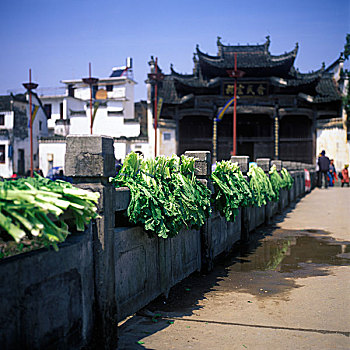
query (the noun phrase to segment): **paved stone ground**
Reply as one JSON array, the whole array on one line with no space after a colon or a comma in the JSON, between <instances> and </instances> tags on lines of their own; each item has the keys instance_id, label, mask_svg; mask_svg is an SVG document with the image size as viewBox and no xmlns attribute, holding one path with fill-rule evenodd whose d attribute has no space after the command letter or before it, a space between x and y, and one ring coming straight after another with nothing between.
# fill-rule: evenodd
<instances>
[{"instance_id":1,"label":"paved stone ground","mask_svg":"<svg viewBox=\"0 0 350 350\"><path fill-rule=\"evenodd\" d=\"M148 306L148 310L125 321L120 327L118 349L263 349L350 349L350 248L350 189L336 187L327 189L317 189L300 200L295 207L289 209L283 216L277 217L273 229L262 229L266 236L247 254L241 254L241 263L234 260L224 263L207 276L192 276L175 287L167 300L161 298ZM283 259L279 259L280 255L273 253L277 250L282 253Z\"/></svg>"}]
</instances>

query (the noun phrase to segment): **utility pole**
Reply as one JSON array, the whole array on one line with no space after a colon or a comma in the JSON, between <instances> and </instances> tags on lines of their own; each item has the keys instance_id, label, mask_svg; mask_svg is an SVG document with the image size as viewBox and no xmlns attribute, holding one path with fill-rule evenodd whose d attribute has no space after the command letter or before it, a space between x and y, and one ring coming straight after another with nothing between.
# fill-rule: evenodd
<instances>
[{"instance_id":1,"label":"utility pole","mask_svg":"<svg viewBox=\"0 0 350 350\"><path fill-rule=\"evenodd\" d=\"M91 77L91 63L89 63L89 77L87 78L83 78L82 80L84 83L89 85L90 89L90 133L92 136L93 132L92 133L93 126L93 121L92 102L92 89L93 85L96 85L99 79L97 78Z\"/></svg>"},{"instance_id":2,"label":"utility pole","mask_svg":"<svg viewBox=\"0 0 350 350\"><path fill-rule=\"evenodd\" d=\"M27 83L23 83L23 85L27 90L29 94L29 115L30 121L29 119L30 135L30 176L33 177L33 129L32 110L32 90L36 89L38 86L38 84L32 82L31 79L31 69L29 69L29 82Z\"/></svg>"}]
</instances>

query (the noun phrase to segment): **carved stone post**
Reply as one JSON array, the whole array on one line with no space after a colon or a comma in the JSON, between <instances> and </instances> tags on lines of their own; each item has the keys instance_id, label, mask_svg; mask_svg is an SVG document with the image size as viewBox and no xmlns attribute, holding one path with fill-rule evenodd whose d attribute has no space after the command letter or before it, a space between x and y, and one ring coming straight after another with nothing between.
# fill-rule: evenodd
<instances>
[{"instance_id":1,"label":"carved stone post","mask_svg":"<svg viewBox=\"0 0 350 350\"><path fill-rule=\"evenodd\" d=\"M114 249L115 191L114 187L108 182L108 178L115 175L115 162L113 142L113 138L101 136L67 136L67 148L65 160L65 167L66 175L72 177L75 184L82 188L101 193L98 205L98 211L100 218L96 220L93 226L93 248L94 254L96 311L95 318L95 334L94 339L96 348L103 349L115 349L117 344L117 311L115 294Z\"/></svg>"},{"instance_id":2,"label":"carved stone post","mask_svg":"<svg viewBox=\"0 0 350 350\"><path fill-rule=\"evenodd\" d=\"M196 177L210 189L212 190L212 185L210 181L211 169L211 153L208 151L188 151L183 155L190 157L196 158L195 165L196 172L195 170ZM210 217L200 229L201 235L201 251L202 269L206 271L211 271L213 264L213 251L211 233L211 222Z\"/></svg>"}]
</instances>

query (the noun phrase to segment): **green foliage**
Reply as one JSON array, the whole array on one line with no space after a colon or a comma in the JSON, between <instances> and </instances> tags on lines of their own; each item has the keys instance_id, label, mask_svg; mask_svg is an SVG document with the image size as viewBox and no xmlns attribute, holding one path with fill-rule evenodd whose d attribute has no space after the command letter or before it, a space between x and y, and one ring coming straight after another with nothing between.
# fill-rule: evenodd
<instances>
[{"instance_id":1,"label":"green foliage","mask_svg":"<svg viewBox=\"0 0 350 350\"><path fill-rule=\"evenodd\" d=\"M273 201L279 201L279 199L280 189L284 187L284 182L283 180L277 171L276 166L277 165L272 165L269 172L270 177L270 181L272 186L273 191L275 195L273 199Z\"/></svg>"},{"instance_id":2,"label":"green foliage","mask_svg":"<svg viewBox=\"0 0 350 350\"><path fill-rule=\"evenodd\" d=\"M344 46L344 55L345 59L348 59L350 55L350 35L349 32L346 36L346 42Z\"/></svg>"},{"instance_id":3,"label":"green foliage","mask_svg":"<svg viewBox=\"0 0 350 350\"><path fill-rule=\"evenodd\" d=\"M211 176L212 184L213 182L214 192L212 196L212 203L216 210L229 221L234 221L235 217L238 213L238 207L246 207L252 203L253 196L248 184L237 164L229 161L222 161L217 163L216 167Z\"/></svg>"},{"instance_id":4,"label":"green foliage","mask_svg":"<svg viewBox=\"0 0 350 350\"><path fill-rule=\"evenodd\" d=\"M263 170L259 167L254 164L251 164L248 171L249 183L250 188L253 193L254 203L260 207L267 204L267 202L275 199L276 195L273 190L270 180Z\"/></svg>"},{"instance_id":5,"label":"green foliage","mask_svg":"<svg viewBox=\"0 0 350 350\"><path fill-rule=\"evenodd\" d=\"M53 246L56 251L58 249L57 244L64 241L69 233L68 226L63 217L69 213L78 230L83 231L85 226L92 218L97 218L96 208L95 204L99 197L99 193L94 193L77 188L65 181L52 181L37 175L33 178L24 178L13 180L6 180L0 183L0 257L6 256L13 252L20 251L42 246Z\"/></svg>"},{"instance_id":6,"label":"green foliage","mask_svg":"<svg viewBox=\"0 0 350 350\"><path fill-rule=\"evenodd\" d=\"M291 189L293 184L294 180L287 170L288 169L282 168L281 172L281 176L283 181L283 187L281 188L287 188L289 190Z\"/></svg>"},{"instance_id":7,"label":"green foliage","mask_svg":"<svg viewBox=\"0 0 350 350\"><path fill-rule=\"evenodd\" d=\"M137 154L133 152L126 157L122 168L116 177L109 180L117 187L121 187L125 186L130 189L131 199L127 210L127 214L130 222L142 225L146 231L152 235L156 235L163 238L172 237L178 234L183 227L197 229L205 223L205 219L209 217L210 211L210 192L207 187L203 184L195 177L194 158L173 155L172 157L166 157L160 156L155 159L149 159L145 160Z\"/></svg>"}]
</instances>

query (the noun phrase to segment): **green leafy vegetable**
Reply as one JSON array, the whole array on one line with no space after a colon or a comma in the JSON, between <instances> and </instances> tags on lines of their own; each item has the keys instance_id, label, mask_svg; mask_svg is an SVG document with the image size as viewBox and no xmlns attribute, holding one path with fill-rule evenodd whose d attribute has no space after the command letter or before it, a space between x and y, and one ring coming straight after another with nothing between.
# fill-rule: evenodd
<instances>
[{"instance_id":1,"label":"green leafy vegetable","mask_svg":"<svg viewBox=\"0 0 350 350\"><path fill-rule=\"evenodd\" d=\"M261 167L259 167L252 163L249 168L248 174L249 180L249 184L250 188L253 193L254 199L255 204L260 207L267 204L267 201L270 201L274 199L276 195L273 190L270 180Z\"/></svg>"},{"instance_id":2,"label":"green leafy vegetable","mask_svg":"<svg viewBox=\"0 0 350 350\"><path fill-rule=\"evenodd\" d=\"M127 186L130 190L131 198L127 211L129 222L142 225L148 233L164 238L172 237L178 234L183 227L197 229L204 224L210 213L210 190L195 177L194 158L174 155L170 157L159 156L155 159L149 159L145 160L138 154L131 152L126 158L118 176L109 180L117 187Z\"/></svg>"},{"instance_id":3,"label":"green leafy vegetable","mask_svg":"<svg viewBox=\"0 0 350 350\"><path fill-rule=\"evenodd\" d=\"M291 189L293 184L294 180L286 168L282 168L281 173L282 181L283 179L284 183L283 188L287 188L289 190Z\"/></svg>"},{"instance_id":4,"label":"green leafy vegetable","mask_svg":"<svg viewBox=\"0 0 350 350\"><path fill-rule=\"evenodd\" d=\"M253 196L248 183L244 177L237 163L233 163L229 161L222 161L217 163L214 171L211 176L212 184L213 182L214 192L212 196L212 203L216 210L218 210L221 215L225 217L227 221L234 221L240 207L246 207L252 203Z\"/></svg>"},{"instance_id":5,"label":"green leafy vegetable","mask_svg":"<svg viewBox=\"0 0 350 350\"><path fill-rule=\"evenodd\" d=\"M76 188L68 182L62 181L52 181L37 175L33 178L22 178L14 180L6 180L0 183L0 258L9 255L11 251L19 251L36 246L52 246L56 250L58 249L57 244L64 241L69 233L68 226L63 218L66 213L70 212L76 225L77 230L84 231L84 225L97 216L95 205L99 197L99 193L94 193Z\"/></svg>"},{"instance_id":6,"label":"green leafy vegetable","mask_svg":"<svg viewBox=\"0 0 350 350\"><path fill-rule=\"evenodd\" d=\"M284 184L284 182L283 180L277 171L276 166L277 165L272 165L269 172L270 177L270 181L272 186L273 191L275 195L273 199L275 202L279 201L279 199L280 189L283 188Z\"/></svg>"}]
</instances>

